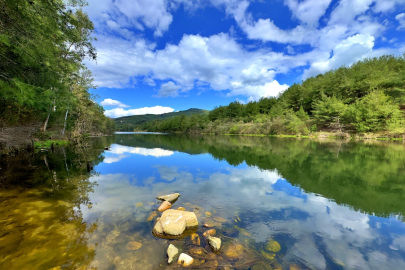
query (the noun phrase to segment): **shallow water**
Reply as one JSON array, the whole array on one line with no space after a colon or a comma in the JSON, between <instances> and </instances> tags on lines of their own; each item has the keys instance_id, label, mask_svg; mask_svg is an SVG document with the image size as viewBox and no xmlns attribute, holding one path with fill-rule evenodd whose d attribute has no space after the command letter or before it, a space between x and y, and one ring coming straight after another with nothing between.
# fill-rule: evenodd
<instances>
[{"instance_id":1,"label":"shallow water","mask_svg":"<svg viewBox=\"0 0 405 270\"><path fill-rule=\"evenodd\" d=\"M194 269L322 269L405 269L405 226L404 222L405 204L405 148L403 144L373 142L368 143L226 136L190 136L159 134L118 134L113 137L90 140L87 147L61 148L15 158L0 159L0 204L0 269L178 269L177 263L168 267L165 252L170 242L184 252L196 254L196 247L189 236L174 241L154 237L151 232L157 215L153 214L159 205L156 196L176 192L182 195L171 208L183 207L197 214L200 225L197 231L204 254L195 255ZM222 239L223 246L219 254L212 254L202 234L207 229L202 227L202 223L210 223L216 230L216 236ZM265 244L275 240L282 249L273 252L265 251Z\"/></svg>"}]
</instances>

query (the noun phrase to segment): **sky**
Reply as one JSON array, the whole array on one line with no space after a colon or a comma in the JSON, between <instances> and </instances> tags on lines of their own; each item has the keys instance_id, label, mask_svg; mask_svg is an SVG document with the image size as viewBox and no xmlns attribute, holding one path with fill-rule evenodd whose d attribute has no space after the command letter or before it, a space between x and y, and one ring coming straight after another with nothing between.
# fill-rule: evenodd
<instances>
[{"instance_id":1,"label":"sky","mask_svg":"<svg viewBox=\"0 0 405 270\"><path fill-rule=\"evenodd\" d=\"M235 100L244 103L258 100L262 97L276 96L295 83L299 83L308 78L344 66L348 66L362 59L388 54L401 55L405 52L405 0L89 0L85 10L95 25L94 44L97 50L97 61L86 61L86 65L93 73L97 88L90 91L97 96L96 101L104 107L106 115L113 118L147 113L158 114L195 108L211 110L216 106L227 105Z\"/></svg>"}]
</instances>

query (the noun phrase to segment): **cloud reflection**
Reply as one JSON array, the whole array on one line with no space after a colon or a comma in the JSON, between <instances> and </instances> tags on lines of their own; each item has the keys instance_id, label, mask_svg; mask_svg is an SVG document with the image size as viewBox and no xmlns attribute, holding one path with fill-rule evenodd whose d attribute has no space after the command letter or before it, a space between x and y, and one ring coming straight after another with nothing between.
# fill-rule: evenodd
<instances>
[{"instance_id":1,"label":"cloud reflection","mask_svg":"<svg viewBox=\"0 0 405 270\"><path fill-rule=\"evenodd\" d=\"M201 171L194 174L185 166L180 172L178 167L158 166L154 165L150 167L157 169L161 178L168 181L160 182L152 177L140 179L144 186L135 186L134 176L119 174L102 175L94 177L99 184L91 198L96 204L91 211L103 213L114 212L116 219L124 218L137 202L154 201L157 194L179 191L182 195L177 203L181 207L186 201L196 204L207 210L216 209L218 215L231 220L237 215L241 217L245 229L249 231L253 240L258 243L263 243L276 235L286 235L294 240L284 256L285 261L300 261L312 269L327 269L327 261L343 269L387 269L387 264L393 269L405 269L405 260L397 251L405 249L405 237L400 235L386 235L381 227L371 226L370 216L353 210L315 194L307 193L302 197L292 196L285 190L275 189L274 185L282 182L289 186L278 172L261 170L256 167L227 167L213 173ZM113 152L119 154L128 153L122 149L131 147L115 146ZM394 225L389 219L381 219L385 227ZM287 186L298 193L302 192L297 187ZM90 217L89 213L84 212L84 217ZM138 216L141 221L145 216Z\"/></svg>"},{"instance_id":2,"label":"cloud reflection","mask_svg":"<svg viewBox=\"0 0 405 270\"><path fill-rule=\"evenodd\" d=\"M110 164L113 163L118 162L123 159L128 157L128 155L125 155L126 153L145 156L151 156L159 158L160 157L167 157L173 155L174 153L173 151L165 150L160 148L156 148L150 149L146 148L134 147L124 146L116 144L112 144L109 152L107 152L107 155L104 160L104 163Z\"/></svg>"}]
</instances>

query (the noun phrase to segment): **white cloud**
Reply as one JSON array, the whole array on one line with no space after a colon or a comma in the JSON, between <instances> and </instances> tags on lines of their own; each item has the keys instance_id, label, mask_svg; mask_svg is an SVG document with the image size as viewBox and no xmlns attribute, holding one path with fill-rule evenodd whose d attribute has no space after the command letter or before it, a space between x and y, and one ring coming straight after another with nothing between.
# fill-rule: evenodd
<instances>
[{"instance_id":1,"label":"white cloud","mask_svg":"<svg viewBox=\"0 0 405 270\"><path fill-rule=\"evenodd\" d=\"M305 71L303 77L308 78L327 71L338 68L344 65L349 66L355 62L361 60L369 55L372 51L374 44L374 37L367 35L356 35L346 39L336 46L334 48L332 57L325 55L324 59L320 58L316 61L312 63L311 67Z\"/></svg>"},{"instance_id":2,"label":"white cloud","mask_svg":"<svg viewBox=\"0 0 405 270\"><path fill-rule=\"evenodd\" d=\"M105 110L104 114L109 117L114 118L133 115L155 114L162 114L172 112L174 111L174 109L169 107L155 106L153 107L147 107L136 109L132 109L126 110L122 108L117 108L110 110Z\"/></svg>"},{"instance_id":3,"label":"white cloud","mask_svg":"<svg viewBox=\"0 0 405 270\"><path fill-rule=\"evenodd\" d=\"M392 11L394 10L396 6L405 4L405 1L403 0L376 0L375 3L375 7L374 5L373 11L377 13L380 12L387 12Z\"/></svg>"},{"instance_id":4,"label":"white cloud","mask_svg":"<svg viewBox=\"0 0 405 270\"><path fill-rule=\"evenodd\" d=\"M204 37L197 35L184 35L178 45L168 44L164 49L152 51L150 44L143 40L139 40L135 43L106 38L98 43L98 63L88 63L89 67L97 74L96 83L101 86L110 87L119 87L117 81L123 84L129 83L129 78L134 78L138 76L146 76L149 80L170 81L162 85L157 95L161 97L172 96L177 96L179 91L187 91L201 84L207 84L215 90L230 90L231 95L242 95L259 97L260 93L264 94L269 93L269 86L277 86L278 82L274 80L275 73L286 72L291 68L306 64L306 59L300 60L264 49L260 49L252 52L247 51L227 34L221 33L208 37ZM260 89L256 94L251 92ZM121 109L116 111L124 113ZM278 95L272 91L272 95Z\"/></svg>"},{"instance_id":5,"label":"white cloud","mask_svg":"<svg viewBox=\"0 0 405 270\"><path fill-rule=\"evenodd\" d=\"M124 104L119 101L110 99L111 98L106 98L108 99L104 99L100 104L103 106L117 106L121 108L122 108L131 107L129 106Z\"/></svg>"},{"instance_id":6,"label":"white cloud","mask_svg":"<svg viewBox=\"0 0 405 270\"><path fill-rule=\"evenodd\" d=\"M395 18L399 23L400 24L398 28L397 28L398 30L403 29L405 28L405 13L400 13L402 14L398 14Z\"/></svg>"},{"instance_id":7,"label":"white cloud","mask_svg":"<svg viewBox=\"0 0 405 270\"><path fill-rule=\"evenodd\" d=\"M301 21L310 26L317 26L319 20L324 14L326 10L329 6L332 0L306 0L302 1L294 0L285 0L285 3L290 9L293 13L293 15Z\"/></svg>"},{"instance_id":8,"label":"white cloud","mask_svg":"<svg viewBox=\"0 0 405 270\"><path fill-rule=\"evenodd\" d=\"M170 82L163 84L158 92L157 96L160 97L170 97L168 96L174 97L178 96L178 90L182 88L171 81Z\"/></svg>"}]
</instances>

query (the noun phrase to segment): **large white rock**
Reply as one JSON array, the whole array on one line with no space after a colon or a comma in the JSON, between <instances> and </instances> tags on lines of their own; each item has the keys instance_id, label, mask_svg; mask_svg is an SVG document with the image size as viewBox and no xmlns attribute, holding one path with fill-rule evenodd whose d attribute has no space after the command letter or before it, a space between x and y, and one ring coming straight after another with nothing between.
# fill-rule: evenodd
<instances>
[{"instance_id":1,"label":"large white rock","mask_svg":"<svg viewBox=\"0 0 405 270\"><path fill-rule=\"evenodd\" d=\"M190 256L184 253L181 253L178 260L178 264L180 264L184 266L190 266L194 261L194 259Z\"/></svg>"},{"instance_id":2,"label":"large white rock","mask_svg":"<svg viewBox=\"0 0 405 270\"><path fill-rule=\"evenodd\" d=\"M167 250L168 260L168 264L171 264L173 262L174 258L178 253L178 250L174 245L170 244Z\"/></svg>"},{"instance_id":3,"label":"large white rock","mask_svg":"<svg viewBox=\"0 0 405 270\"><path fill-rule=\"evenodd\" d=\"M164 211L160 219L156 223L154 228L154 232L158 234L162 234L161 231L165 234L171 236L176 236L180 235L188 228L198 226L198 221L196 216L194 212L183 211L177 210L169 209Z\"/></svg>"},{"instance_id":4,"label":"large white rock","mask_svg":"<svg viewBox=\"0 0 405 270\"><path fill-rule=\"evenodd\" d=\"M171 203L175 202L180 196L180 194L178 193L173 193L175 194L170 194L162 196L157 197L158 200L167 201Z\"/></svg>"}]
</instances>

